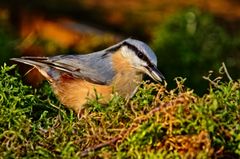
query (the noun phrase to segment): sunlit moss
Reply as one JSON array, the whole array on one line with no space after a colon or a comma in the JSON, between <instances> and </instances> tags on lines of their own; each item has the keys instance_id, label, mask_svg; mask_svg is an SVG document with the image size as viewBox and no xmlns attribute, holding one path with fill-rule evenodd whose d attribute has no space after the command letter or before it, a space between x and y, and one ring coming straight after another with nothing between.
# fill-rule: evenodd
<instances>
[{"instance_id":1,"label":"sunlit moss","mask_svg":"<svg viewBox=\"0 0 240 159\"><path fill-rule=\"evenodd\" d=\"M183 78L176 78L177 87L169 91L164 85L149 83L144 83L136 94L131 100L127 101L118 96L114 96L112 100L106 105L101 105L95 100L91 100L82 112L82 114L79 119L73 111L65 109L56 99L48 84L44 84L42 88L38 89L34 89L23 84L19 75L14 72L14 66L10 66L3 65L0 70L0 139L1 143L0 150L0 155L4 158L18 158L22 157L31 158L77 158L81 157L92 158L199 158L222 157L226 156L239 157L240 153L239 145L240 137L240 128L239 124L240 116L240 81L233 81L226 83L219 81L210 87L209 93L201 97L197 95L190 89L185 88Z\"/></svg>"}]
</instances>

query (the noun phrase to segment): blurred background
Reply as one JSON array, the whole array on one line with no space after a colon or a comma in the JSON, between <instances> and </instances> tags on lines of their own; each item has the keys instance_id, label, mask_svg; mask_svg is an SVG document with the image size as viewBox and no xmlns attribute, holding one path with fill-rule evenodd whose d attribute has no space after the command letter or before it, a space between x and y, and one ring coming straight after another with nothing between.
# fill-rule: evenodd
<instances>
[{"instance_id":1,"label":"blurred background","mask_svg":"<svg viewBox=\"0 0 240 159\"><path fill-rule=\"evenodd\" d=\"M167 80L169 89L174 87L174 78L178 76L187 78L186 86L194 89L196 93L203 94L207 89L209 83L201 77L208 74L209 70L218 71L222 62L225 62L229 72L233 79L238 79L240 70L240 1L238 0L170 0L133 0L129 1L97 0L51 0L45 1L33 0L29 1L25 0L20 1L16 0L0 0L0 64L9 63L9 58L29 55L34 56L51 56L59 54L83 54L103 49L119 41L129 37L135 38L144 41L150 45L158 57L158 67L165 76ZM35 86L42 82L42 78L37 71L33 71L26 76L28 82ZM26 65L19 70L23 72L27 70Z\"/></svg>"}]
</instances>

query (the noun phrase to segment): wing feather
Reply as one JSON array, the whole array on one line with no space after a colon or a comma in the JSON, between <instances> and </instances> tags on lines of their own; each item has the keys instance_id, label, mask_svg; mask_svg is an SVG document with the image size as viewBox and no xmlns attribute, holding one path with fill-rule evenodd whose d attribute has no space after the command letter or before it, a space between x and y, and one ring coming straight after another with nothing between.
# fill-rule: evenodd
<instances>
[{"instance_id":1,"label":"wing feather","mask_svg":"<svg viewBox=\"0 0 240 159\"><path fill-rule=\"evenodd\" d=\"M49 74L55 74L63 72L67 73L75 77L76 78L80 78L99 84L109 84L113 78L115 74L114 69L113 71L111 60L109 56L102 56L103 52L96 52L98 53L83 55L62 55L50 57L29 57L13 58L12 60L24 63L30 65L34 66L38 68L42 69ZM51 68L50 70L48 69Z\"/></svg>"}]
</instances>

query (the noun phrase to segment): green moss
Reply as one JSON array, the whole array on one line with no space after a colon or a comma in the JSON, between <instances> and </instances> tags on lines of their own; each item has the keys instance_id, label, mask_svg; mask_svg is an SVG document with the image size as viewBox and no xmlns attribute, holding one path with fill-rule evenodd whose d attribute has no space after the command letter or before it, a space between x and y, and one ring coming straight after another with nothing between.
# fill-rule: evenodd
<instances>
[{"instance_id":1,"label":"green moss","mask_svg":"<svg viewBox=\"0 0 240 159\"><path fill-rule=\"evenodd\" d=\"M98 98L95 100L90 100L83 111L80 119L70 110L64 108L56 99L48 84L45 83L40 89L34 89L22 83L20 75L14 71L15 66L10 66L3 65L0 70L0 153L1 158L85 158L185 158L189 158L194 157L199 158L222 157L226 156L239 157L240 153L240 127L239 123L240 119L240 81L231 81L227 83L221 83L221 81L211 80L212 84L209 89L209 93L201 97L197 96L192 90L184 88L184 79L176 78L177 88L168 91L165 86L151 83L144 83L134 97L130 101L126 101L118 96L114 96L112 100L106 105L102 105L97 102Z\"/></svg>"}]
</instances>

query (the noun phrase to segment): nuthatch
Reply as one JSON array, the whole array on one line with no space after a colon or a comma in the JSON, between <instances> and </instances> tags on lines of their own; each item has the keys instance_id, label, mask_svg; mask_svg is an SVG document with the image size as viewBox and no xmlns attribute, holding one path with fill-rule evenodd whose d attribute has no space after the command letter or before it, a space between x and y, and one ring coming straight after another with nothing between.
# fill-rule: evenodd
<instances>
[{"instance_id":1,"label":"nuthatch","mask_svg":"<svg viewBox=\"0 0 240 159\"><path fill-rule=\"evenodd\" d=\"M102 98L101 102L105 103L110 100L113 92L117 92L121 96L127 99L131 98L137 90L138 86L142 80L143 74L146 74L156 81L161 82L165 78L157 68L157 59L155 54L148 45L143 42L129 38L101 51L96 52L84 55L62 55L50 57L30 57L12 58L12 60L33 66L48 80L61 103L78 113L82 108L82 106L86 103L88 98L94 98L97 92Z\"/></svg>"}]
</instances>

